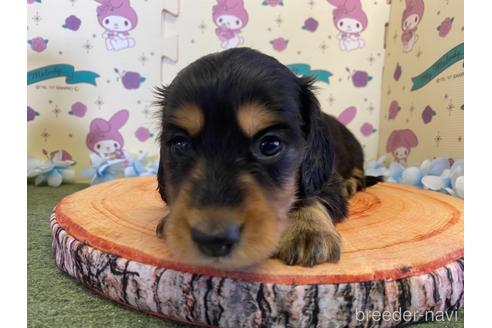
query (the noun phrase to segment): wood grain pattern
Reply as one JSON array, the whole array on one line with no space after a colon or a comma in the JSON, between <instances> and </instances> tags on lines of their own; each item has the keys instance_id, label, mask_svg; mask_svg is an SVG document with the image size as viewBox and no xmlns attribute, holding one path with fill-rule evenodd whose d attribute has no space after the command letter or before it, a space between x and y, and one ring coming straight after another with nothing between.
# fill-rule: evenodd
<instances>
[{"instance_id":1,"label":"wood grain pattern","mask_svg":"<svg viewBox=\"0 0 492 328\"><path fill-rule=\"evenodd\" d=\"M411 311L413 320L421 320L429 312L457 309L463 305L464 264L463 255L463 201L448 196L404 186L385 183L379 184L355 196L351 203L349 219L338 225L344 245L340 264L324 264L309 268L287 266L274 259L240 272L223 272L180 262L172 256L164 241L155 237L155 227L166 210L156 191L155 177L118 180L89 188L64 198L56 207L51 218L53 248L57 265L64 271L98 293L116 301L153 314L176 320L208 326L235 327L332 327L391 327L401 323L403 319L375 322L366 318L361 321L356 316L357 311Z\"/></svg>"},{"instance_id":2,"label":"wood grain pattern","mask_svg":"<svg viewBox=\"0 0 492 328\"><path fill-rule=\"evenodd\" d=\"M155 227L167 211L156 191L156 183L153 177L118 180L89 188L64 198L56 208L57 217L61 226L77 239L104 251L144 263L198 273L225 276L249 280L288 283L333 283L385 279L396 279L430 271L463 256L463 201L449 196L394 184L382 183L356 195L351 201L350 218L337 226L343 241L341 261L337 264L324 264L311 268L284 266L280 261L273 259L266 261L258 266L241 272L226 273L204 268L198 268L175 259L163 240L156 238Z\"/></svg>"}]
</instances>

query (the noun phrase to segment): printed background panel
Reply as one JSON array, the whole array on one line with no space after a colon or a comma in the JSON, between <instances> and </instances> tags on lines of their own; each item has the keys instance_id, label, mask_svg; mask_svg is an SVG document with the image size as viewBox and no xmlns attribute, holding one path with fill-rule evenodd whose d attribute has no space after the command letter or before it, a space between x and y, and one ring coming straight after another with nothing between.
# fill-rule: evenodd
<instances>
[{"instance_id":1,"label":"printed background panel","mask_svg":"<svg viewBox=\"0 0 492 328\"><path fill-rule=\"evenodd\" d=\"M387 33L387 46L383 77L381 111L379 154L389 153L391 157L403 163L419 164L424 160L439 156L443 156L455 159L464 159L464 38L463 1L436 0L431 1L413 0L393 1Z\"/></svg>"},{"instance_id":2,"label":"printed background panel","mask_svg":"<svg viewBox=\"0 0 492 328\"><path fill-rule=\"evenodd\" d=\"M384 26L388 19L390 6L384 1L332 0L295 1L291 0L171 0L151 1L141 0L55 1L36 0L28 2L27 52L31 83L28 88L28 155L43 158L43 151L66 150L77 163L75 167L77 180L88 180L80 172L91 166L90 155L111 158L146 153L153 159L158 153L158 145L155 140L159 128L153 105L153 87L162 83L169 83L180 69L205 54L237 46L253 47L275 57L299 74L315 74L320 78L318 95L324 111L336 116L351 129L364 146L367 160L374 159L378 153L382 75L385 56L384 49Z\"/></svg>"}]
</instances>

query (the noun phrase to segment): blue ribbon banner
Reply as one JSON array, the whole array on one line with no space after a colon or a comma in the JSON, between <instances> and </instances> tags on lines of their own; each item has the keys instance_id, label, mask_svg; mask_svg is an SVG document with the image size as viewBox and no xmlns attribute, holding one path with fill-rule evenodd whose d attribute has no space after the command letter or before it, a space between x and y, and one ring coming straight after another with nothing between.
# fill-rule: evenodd
<instances>
[{"instance_id":1,"label":"blue ribbon banner","mask_svg":"<svg viewBox=\"0 0 492 328\"><path fill-rule=\"evenodd\" d=\"M298 64L291 64L286 66L296 75L301 76L312 76L318 80L319 80L328 84L329 84L329 78L333 75L331 72L324 70L311 70L311 69L310 65L301 63L296 63Z\"/></svg>"},{"instance_id":2,"label":"blue ribbon banner","mask_svg":"<svg viewBox=\"0 0 492 328\"><path fill-rule=\"evenodd\" d=\"M29 85L46 80L61 77L65 77L65 83L70 84L86 83L96 86L96 79L100 75L96 73L91 71L75 71L73 65L63 64L56 64L54 65L50 65L38 68L27 72L27 85Z\"/></svg>"},{"instance_id":3,"label":"blue ribbon banner","mask_svg":"<svg viewBox=\"0 0 492 328\"><path fill-rule=\"evenodd\" d=\"M461 43L446 53L440 58L432 65L418 76L412 78L413 85L412 86L411 91L414 91L420 89L432 80L449 67L455 63L459 61L464 59L464 43Z\"/></svg>"}]
</instances>

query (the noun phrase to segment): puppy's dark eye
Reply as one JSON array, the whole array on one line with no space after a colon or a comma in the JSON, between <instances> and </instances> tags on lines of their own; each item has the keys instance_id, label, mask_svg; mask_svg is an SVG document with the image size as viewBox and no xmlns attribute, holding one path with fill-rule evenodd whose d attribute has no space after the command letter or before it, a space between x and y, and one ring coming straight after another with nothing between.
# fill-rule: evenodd
<instances>
[{"instance_id":1,"label":"puppy's dark eye","mask_svg":"<svg viewBox=\"0 0 492 328\"><path fill-rule=\"evenodd\" d=\"M180 136L171 140L170 144L170 148L171 152L175 155L183 155L187 153L191 148L191 143L186 137Z\"/></svg>"},{"instance_id":2,"label":"puppy's dark eye","mask_svg":"<svg viewBox=\"0 0 492 328\"><path fill-rule=\"evenodd\" d=\"M278 137L274 136L267 136L262 139L261 140L259 144L259 150L262 156L269 157L271 157L277 155L283 148L283 143Z\"/></svg>"}]
</instances>

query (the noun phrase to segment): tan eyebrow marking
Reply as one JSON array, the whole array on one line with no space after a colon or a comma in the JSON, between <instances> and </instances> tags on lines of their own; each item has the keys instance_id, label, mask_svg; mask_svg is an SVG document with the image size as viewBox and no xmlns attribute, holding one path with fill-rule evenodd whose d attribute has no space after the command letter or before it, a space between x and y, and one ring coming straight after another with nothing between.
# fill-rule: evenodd
<instances>
[{"instance_id":1,"label":"tan eyebrow marking","mask_svg":"<svg viewBox=\"0 0 492 328\"><path fill-rule=\"evenodd\" d=\"M273 113L274 112L268 110L265 106L255 103L249 103L251 104L241 105L238 111L237 116L238 123L241 129L247 136L252 137L258 132L272 125L278 121L278 116Z\"/></svg>"},{"instance_id":2,"label":"tan eyebrow marking","mask_svg":"<svg viewBox=\"0 0 492 328\"><path fill-rule=\"evenodd\" d=\"M201 109L198 105L194 104L188 104L180 107L172 114L170 118L171 122L186 130L191 136L195 136L203 129L204 125L204 118L203 113Z\"/></svg>"}]
</instances>

